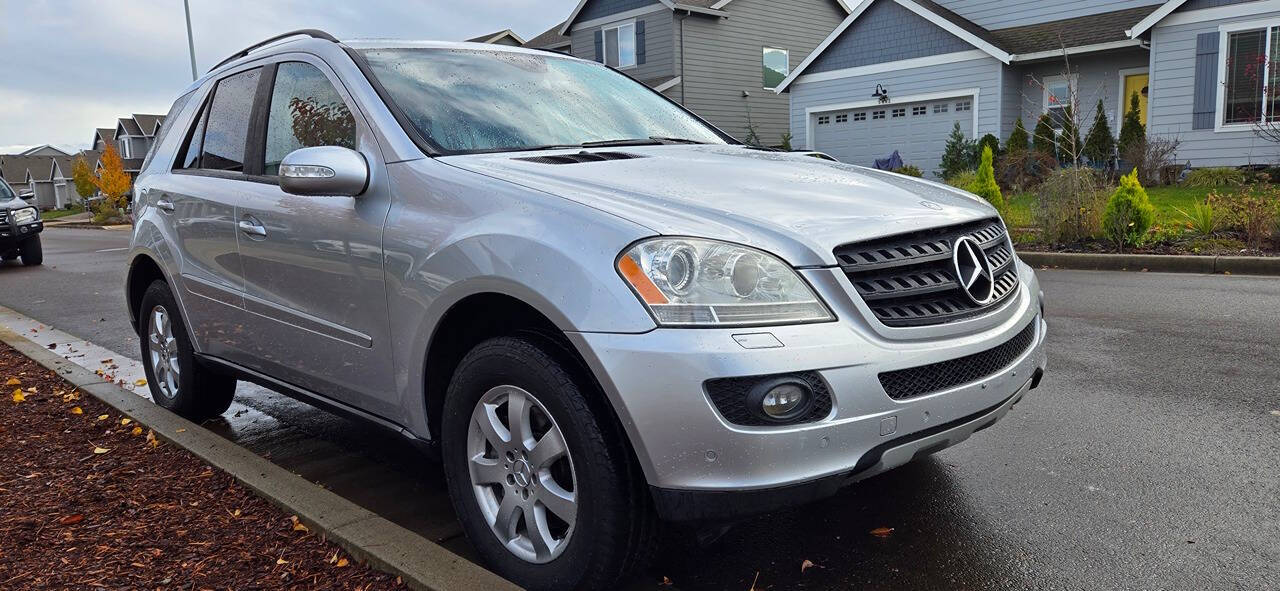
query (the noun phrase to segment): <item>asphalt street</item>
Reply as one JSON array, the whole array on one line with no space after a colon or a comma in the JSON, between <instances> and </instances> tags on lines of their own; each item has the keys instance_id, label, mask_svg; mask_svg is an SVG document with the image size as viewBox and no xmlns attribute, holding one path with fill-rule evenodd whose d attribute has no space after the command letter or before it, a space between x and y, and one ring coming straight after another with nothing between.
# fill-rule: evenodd
<instances>
[{"instance_id":1,"label":"asphalt street","mask_svg":"<svg viewBox=\"0 0 1280 591\"><path fill-rule=\"evenodd\" d=\"M698 546L686 532L669 532L650 571L639 576L630 588L649 589L841 589L1280 589L1280 278L1132 273L1041 271L1048 307L1050 368L1044 383L999 423L954 448L860 484L827 501L739 523L714 542ZM394 438L258 388L242 385L232 411L211 428L359 503L468 555L444 496L436 465ZM50 229L45 232L45 267L0 266L0 304L125 355L137 356L137 346L122 305L126 231ZM893 528L887 537L870 535L875 528Z\"/></svg>"}]
</instances>

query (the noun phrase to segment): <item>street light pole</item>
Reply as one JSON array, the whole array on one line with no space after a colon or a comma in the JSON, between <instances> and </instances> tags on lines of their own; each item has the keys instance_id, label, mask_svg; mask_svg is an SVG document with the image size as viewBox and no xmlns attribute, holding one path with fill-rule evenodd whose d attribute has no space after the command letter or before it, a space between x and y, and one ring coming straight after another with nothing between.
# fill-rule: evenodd
<instances>
[{"instance_id":1,"label":"street light pole","mask_svg":"<svg viewBox=\"0 0 1280 591\"><path fill-rule=\"evenodd\" d=\"M191 21L189 4L189 0L184 0L184 6L189 47L191 71L193 82L198 78L195 56Z\"/></svg>"}]
</instances>

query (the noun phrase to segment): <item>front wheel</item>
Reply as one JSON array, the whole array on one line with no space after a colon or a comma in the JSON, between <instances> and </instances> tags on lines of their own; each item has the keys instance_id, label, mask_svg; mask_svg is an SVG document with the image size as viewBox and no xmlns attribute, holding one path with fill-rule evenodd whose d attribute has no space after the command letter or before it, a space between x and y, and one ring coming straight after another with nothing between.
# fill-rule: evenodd
<instances>
[{"instance_id":1,"label":"front wheel","mask_svg":"<svg viewBox=\"0 0 1280 591\"><path fill-rule=\"evenodd\" d=\"M225 412L231 404L237 380L214 372L198 364L175 298L166 282L157 280L150 285L144 294L140 307L139 316L142 359L152 398L159 405L195 422L201 422Z\"/></svg>"},{"instance_id":2,"label":"front wheel","mask_svg":"<svg viewBox=\"0 0 1280 591\"><path fill-rule=\"evenodd\" d=\"M484 341L463 358L449 386L442 419L442 449L450 496L467 535L490 569L528 589L614 589L620 578L646 560L651 549L654 518L643 479L630 457L624 437L596 392L551 347L529 338L505 337Z\"/></svg>"},{"instance_id":3,"label":"front wheel","mask_svg":"<svg viewBox=\"0 0 1280 591\"><path fill-rule=\"evenodd\" d=\"M42 264L43 259L42 244L39 235L26 239L20 246L19 252L24 266L37 266Z\"/></svg>"}]
</instances>

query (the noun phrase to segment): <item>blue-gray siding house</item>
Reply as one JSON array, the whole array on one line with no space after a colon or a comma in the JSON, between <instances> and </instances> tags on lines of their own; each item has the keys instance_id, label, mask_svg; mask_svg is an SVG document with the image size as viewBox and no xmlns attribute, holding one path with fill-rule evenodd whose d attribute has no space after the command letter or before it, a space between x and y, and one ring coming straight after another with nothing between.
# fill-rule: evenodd
<instances>
[{"instance_id":1,"label":"blue-gray siding house","mask_svg":"<svg viewBox=\"0 0 1280 591\"><path fill-rule=\"evenodd\" d=\"M1280 64L1280 28L1280 0L1080 0L1066 4L1024 0L861 0L842 23L779 85L776 92L790 94L790 123L796 146L824 151L846 162L867 165L897 149L906 161L929 173L936 171L946 138L957 122L968 138L992 133L1005 140L1020 117L1029 132L1043 113L1060 118L1068 105L1077 105L1086 132L1099 99L1115 133L1132 94L1140 97L1140 112L1149 134L1179 139L1176 161L1196 167L1278 163L1280 147L1256 133L1280 118L1280 99L1267 100L1268 76L1280 82L1280 73L1268 73L1267 64Z\"/></svg>"}]
</instances>

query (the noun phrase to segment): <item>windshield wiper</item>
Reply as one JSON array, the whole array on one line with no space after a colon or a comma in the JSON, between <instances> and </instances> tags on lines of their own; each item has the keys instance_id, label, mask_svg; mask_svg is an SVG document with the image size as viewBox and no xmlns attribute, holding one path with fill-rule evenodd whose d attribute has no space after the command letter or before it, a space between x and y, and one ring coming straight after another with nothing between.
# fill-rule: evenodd
<instances>
[{"instance_id":1,"label":"windshield wiper","mask_svg":"<svg viewBox=\"0 0 1280 591\"><path fill-rule=\"evenodd\" d=\"M650 136L649 139L658 141L682 144L705 144L708 142L684 138L654 136Z\"/></svg>"},{"instance_id":2,"label":"windshield wiper","mask_svg":"<svg viewBox=\"0 0 1280 591\"><path fill-rule=\"evenodd\" d=\"M706 142L691 139L656 136L652 136L648 138L636 138L589 141L578 144L555 144L505 149L500 152L529 151L538 151L562 149L573 149L626 146L638 146L680 144L705 144Z\"/></svg>"}]
</instances>

